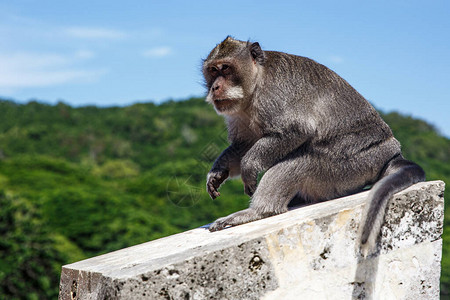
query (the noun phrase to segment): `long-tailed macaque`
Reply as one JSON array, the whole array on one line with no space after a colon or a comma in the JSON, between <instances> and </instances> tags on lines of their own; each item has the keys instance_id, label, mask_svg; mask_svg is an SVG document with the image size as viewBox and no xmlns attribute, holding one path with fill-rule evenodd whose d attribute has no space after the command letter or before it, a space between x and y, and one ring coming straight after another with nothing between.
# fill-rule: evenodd
<instances>
[{"instance_id":1,"label":"long-tailed macaque","mask_svg":"<svg viewBox=\"0 0 450 300\"><path fill-rule=\"evenodd\" d=\"M425 180L424 170L416 164L403 158L399 142L394 138L391 130L372 106L342 78L326 67L308 58L274 51L263 51L258 43L246 42L228 37L213 49L203 64L203 72L208 93L205 101L212 104L217 112L225 117L228 128L230 146L220 154L207 176L207 191L213 199L219 196L218 188L229 177L241 175L245 191L252 198L249 208L216 220L208 229L214 231L286 212L290 201L295 197L311 203L323 201L361 191L365 187L373 184L366 207L366 217L362 225L361 244L374 243L379 232L389 198L395 193L417 182ZM265 172L258 185L257 178L260 172Z\"/></svg>"}]
</instances>

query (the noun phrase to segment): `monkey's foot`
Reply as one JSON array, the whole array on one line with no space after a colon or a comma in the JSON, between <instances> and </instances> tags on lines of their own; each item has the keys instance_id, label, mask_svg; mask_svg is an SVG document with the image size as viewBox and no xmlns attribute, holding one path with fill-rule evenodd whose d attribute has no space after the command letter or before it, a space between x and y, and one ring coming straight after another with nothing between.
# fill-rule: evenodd
<instances>
[{"instance_id":1,"label":"monkey's foot","mask_svg":"<svg viewBox=\"0 0 450 300\"><path fill-rule=\"evenodd\" d=\"M243 224L261 219L277 214L275 213L258 213L256 210L248 208L248 209L243 210L218 219L208 227L211 232L218 231L230 226L234 226Z\"/></svg>"}]
</instances>

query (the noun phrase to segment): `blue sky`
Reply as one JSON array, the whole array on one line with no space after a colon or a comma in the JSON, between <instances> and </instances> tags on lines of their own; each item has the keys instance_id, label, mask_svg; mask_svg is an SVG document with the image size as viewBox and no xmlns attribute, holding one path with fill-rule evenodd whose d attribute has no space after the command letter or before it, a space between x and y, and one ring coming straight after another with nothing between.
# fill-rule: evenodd
<instances>
[{"instance_id":1,"label":"blue sky","mask_svg":"<svg viewBox=\"0 0 450 300\"><path fill-rule=\"evenodd\" d=\"M0 97L25 102L34 99L49 103L62 101L75 106L90 104L103 106L120 105L149 101L159 102L169 99L183 99L204 94L200 69L201 61L215 45L229 35L239 39L258 41L265 50L276 50L309 57L331 68L344 78L378 108L388 112L394 110L427 120L436 126L441 132L450 138L450 1L444 1L187 1L99 1L91 0L66 1L0 0Z\"/></svg>"}]
</instances>

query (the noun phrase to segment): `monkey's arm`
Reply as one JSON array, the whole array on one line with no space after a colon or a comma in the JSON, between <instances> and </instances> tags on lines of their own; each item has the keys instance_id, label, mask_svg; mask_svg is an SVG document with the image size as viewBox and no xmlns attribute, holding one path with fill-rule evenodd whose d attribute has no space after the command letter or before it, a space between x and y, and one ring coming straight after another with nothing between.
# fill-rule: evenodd
<instances>
[{"instance_id":1,"label":"monkey's arm","mask_svg":"<svg viewBox=\"0 0 450 300\"><path fill-rule=\"evenodd\" d=\"M210 195L213 200L221 194L217 191L220 186L228 177L232 177L236 176L240 174L240 166L242 158L251 146L252 145L247 143L241 142L234 142L227 148L226 148L216 160L212 167L207 176L207 191Z\"/></svg>"},{"instance_id":2,"label":"monkey's arm","mask_svg":"<svg viewBox=\"0 0 450 300\"><path fill-rule=\"evenodd\" d=\"M257 181L257 177L259 173L267 170L285 157L290 153L299 147L308 139L309 135L290 129L285 129L286 134L274 134L265 136L258 140L248 152L244 156L241 163L241 176L244 183L245 193L252 196L256 189Z\"/></svg>"}]
</instances>

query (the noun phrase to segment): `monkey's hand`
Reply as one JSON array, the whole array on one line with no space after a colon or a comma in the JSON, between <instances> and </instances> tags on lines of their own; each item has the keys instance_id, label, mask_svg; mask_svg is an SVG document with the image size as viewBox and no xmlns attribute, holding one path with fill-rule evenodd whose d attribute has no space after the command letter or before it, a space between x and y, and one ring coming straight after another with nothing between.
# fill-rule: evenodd
<instances>
[{"instance_id":1,"label":"monkey's hand","mask_svg":"<svg viewBox=\"0 0 450 300\"><path fill-rule=\"evenodd\" d=\"M207 191L212 199L214 199L221 195L218 191L218 189L223 182L227 179L229 175L229 171L227 170L220 170L218 171L210 171L207 176Z\"/></svg>"}]
</instances>

